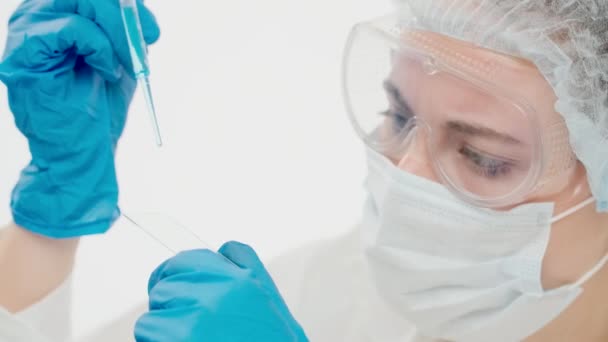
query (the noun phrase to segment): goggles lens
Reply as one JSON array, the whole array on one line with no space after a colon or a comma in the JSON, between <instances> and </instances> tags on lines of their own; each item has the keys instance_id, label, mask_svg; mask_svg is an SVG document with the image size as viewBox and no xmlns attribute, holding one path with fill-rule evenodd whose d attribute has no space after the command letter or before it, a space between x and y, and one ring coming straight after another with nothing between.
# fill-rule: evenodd
<instances>
[{"instance_id":1,"label":"goggles lens","mask_svg":"<svg viewBox=\"0 0 608 342\"><path fill-rule=\"evenodd\" d=\"M441 181L460 197L481 206L492 207L507 206L529 192L537 182L542 170L542 144L540 132L534 112L502 93L491 81L491 71L481 63L443 45L434 45L420 33L372 23L357 25L350 37L344 61L344 87L346 102L353 126L367 145L400 165L407 164L405 159L417 153L427 154L413 156L418 160L424 158L433 165L433 171ZM419 144L426 144L426 150L418 149ZM487 75L489 79L484 81L482 75Z\"/></svg>"}]
</instances>

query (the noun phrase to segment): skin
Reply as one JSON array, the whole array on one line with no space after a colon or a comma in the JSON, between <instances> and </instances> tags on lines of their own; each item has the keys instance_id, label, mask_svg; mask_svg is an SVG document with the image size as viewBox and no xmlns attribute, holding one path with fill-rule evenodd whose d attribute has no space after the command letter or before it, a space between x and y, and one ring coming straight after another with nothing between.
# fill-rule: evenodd
<instances>
[{"instance_id":1,"label":"skin","mask_svg":"<svg viewBox=\"0 0 608 342\"><path fill-rule=\"evenodd\" d=\"M596 264L608 251L608 215L596 212L594 205L590 205L553 225L549 245L543 261L542 283L546 290L575 282ZM430 33L422 33L424 37L435 43L476 60L492 61L501 70L492 74L492 79L509 93L530 103L539 117L541 129L546 130L550 123L561 122L561 115L554 110L556 97L551 87L531 62L474 47L467 43ZM589 342L608 340L608 273L607 265L583 285L584 293L555 320L526 340L532 342L583 341ZM556 215L583 201L591 196L584 167L579 161L556 176L544 187L528 194L512 206L498 209L508 209L529 202L554 202ZM405 93L415 91L415 99L407 99L416 110L433 113L434 106L451 101L437 101L450 97L449 93L441 93L442 89L423 77L416 79L416 89L408 90L404 77L398 61L390 79ZM392 160L403 170L439 183L441 179L433 166L423 130L401 158ZM509 131L508 122L500 122L505 130ZM432 85L432 91L427 90Z\"/></svg>"},{"instance_id":2,"label":"skin","mask_svg":"<svg viewBox=\"0 0 608 342\"><path fill-rule=\"evenodd\" d=\"M41 300L62 284L72 271L79 239L54 240L32 233L14 224L10 224L1 230L0 237L0 272L2 280L0 284L0 306L6 308L9 312L16 313L25 309Z\"/></svg>"}]
</instances>

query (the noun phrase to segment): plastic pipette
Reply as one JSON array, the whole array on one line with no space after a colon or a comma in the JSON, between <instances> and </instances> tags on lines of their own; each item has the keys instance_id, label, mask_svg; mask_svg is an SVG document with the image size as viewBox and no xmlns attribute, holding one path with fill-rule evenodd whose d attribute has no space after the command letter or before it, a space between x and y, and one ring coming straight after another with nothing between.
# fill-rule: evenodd
<instances>
[{"instance_id":1,"label":"plastic pipette","mask_svg":"<svg viewBox=\"0 0 608 342\"><path fill-rule=\"evenodd\" d=\"M147 57L147 46L144 39L138 12L137 7L136 0L120 0L120 4L123 22L126 32L134 73L145 98L147 109L149 113L154 132L155 139L158 146L162 146L162 140L159 127L155 108L154 104L149 80L150 70Z\"/></svg>"}]
</instances>

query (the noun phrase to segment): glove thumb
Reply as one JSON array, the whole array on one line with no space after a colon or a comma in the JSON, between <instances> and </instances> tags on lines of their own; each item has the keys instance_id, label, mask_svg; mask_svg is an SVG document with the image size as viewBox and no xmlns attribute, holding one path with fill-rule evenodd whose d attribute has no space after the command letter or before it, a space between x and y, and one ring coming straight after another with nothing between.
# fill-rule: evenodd
<instances>
[{"instance_id":1,"label":"glove thumb","mask_svg":"<svg viewBox=\"0 0 608 342\"><path fill-rule=\"evenodd\" d=\"M239 267L244 269L248 269L254 272L258 278L269 279L272 283L272 280L265 267L252 247L235 241L231 241L226 243L219 249L218 253L222 255Z\"/></svg>"}]
</instances>

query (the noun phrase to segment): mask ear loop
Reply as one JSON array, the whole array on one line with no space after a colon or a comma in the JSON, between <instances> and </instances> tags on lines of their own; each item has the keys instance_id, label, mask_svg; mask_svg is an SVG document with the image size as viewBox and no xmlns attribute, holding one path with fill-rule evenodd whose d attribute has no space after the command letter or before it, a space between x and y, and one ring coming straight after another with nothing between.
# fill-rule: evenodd
<instances>
[{"instance_id":1,"label":"mask ear loop","mask_svg":"<svg viewBox=\"0 0 608 342\"><path fill-rule=\"evenodd\" d=\"M579 287L583 284L585 283L591 278L601 269L605 266L608 261L608 254L606 254L597 264L581 277L581 278L571 285L573 287Z\"/></svg>"},{"instance_id":2,"label":"mask ear loop","mask_svg":"<svg viewBox=\"0 0 608 342\"><path fill-rule=\"evenodd\" d=\"M562 220L569 216L570 216L589 205L595 202L595 197L591 197L561 213L560 214L553 217L550 221L552 224Z\"/></svg>"}]
</instances>

